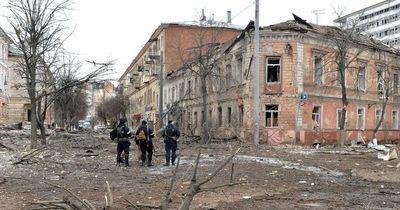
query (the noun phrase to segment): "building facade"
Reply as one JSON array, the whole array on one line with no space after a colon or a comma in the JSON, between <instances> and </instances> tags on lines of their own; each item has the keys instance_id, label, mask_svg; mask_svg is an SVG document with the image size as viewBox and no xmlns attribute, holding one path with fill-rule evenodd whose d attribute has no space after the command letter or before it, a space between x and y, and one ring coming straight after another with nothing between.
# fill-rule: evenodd
<instances>
[{"instance_id":1,"label":"building facade","mask_svg":"<svg viewBox=\"0 0 400 210\"><path fill-rule=\"evenodd\" d=\"M354 23L359 32L364 32L370 35L370 37L377 39L388 45L398 48L400 47L400 0L386 0L381 2L365 8L359 10L351 13L340 18L335 22L341 22L346 23L347 27L351 27Z\"/></svg>"},{"instance_id":2,"label":"building facade","mask_svg":"<svg viewBox=\"0 0 400 210\"><path fill-rule=\"evenodd\" d=\"M358 36L349 42L349 49L346 54L345 84L349 103L344 107L342 103L342 90L339 81L337 61L338 49L335 43L335 36L340 38L341 30L335 27L308 24L304 20L299 19L265 27L260 29L260 113L254 113L253 79L254 65L254 28L251 23L234 42L221 47L217 69L220 73L218 79L209 78L207 104L208 122L204 122L200 117L204 111L201 106L201 95L196 84L196 76L185 75L184 70L168 77L179 91L169 96L173 102L176 95L181 96L180 92L187 93L191 96L179 102L182 109L173 116L182 122L182 130L188 135L200 135L202 124L207 123L212 137L218 139L229 139L237 137L249 141L253 138L254 114L259 114L260 142L273 145L300 142L310 145L313 141L339 143L339 126L343 107L346 111L345 132L348 140L372 140L375 127L383 115L383 121L376 134L379 140L400 140L399 121L399 73L398 51L376 41L372 41L366 36Z\"/></svg>"},{"instance_id":3,"label":"building facade","mask_svg":"<svg viewBox=\"0 0 400 210\"><path fill-rule=\"evenodd\" d=\"M168 113L167 95L170 86L166 78L167 75L181 68L184 60L190 53L190 49L197 45L199 40L199 33L206 37L215 37L220 42L225 42L236 36L241 30L224 26L224 27L219 26L171 23L169 24L162 24L154 31L149 40L141 50L124 73L119 80L120 85L123 90L123 94L129 96L130 108L128 116L128 121L131 126L137 126L140 121L144 119L148 121L151 126L160 127L157 125L160 102L160 77L163 83L163 101L162 105L163 113ZM219 32L217 37L213 35L217 28ZM166 115L163 118L164 126L167 119Z\"/></svg>"}]
</instances>

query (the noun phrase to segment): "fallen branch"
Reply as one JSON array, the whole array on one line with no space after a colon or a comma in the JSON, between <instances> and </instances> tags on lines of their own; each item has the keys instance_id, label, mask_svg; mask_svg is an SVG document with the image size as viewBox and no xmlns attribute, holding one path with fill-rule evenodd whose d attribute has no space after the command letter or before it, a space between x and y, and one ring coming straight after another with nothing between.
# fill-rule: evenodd
<instances>
[{"instance_id":1,"label":"fallen branch","mask_svg":"<svg viewBox=\"0 0 400 210\"><path fill-rule=\"evenodd\" d=\"M240 148L238 149L221 164L211 175L204 180L198 183L197 182L196 176L201 154L201 148L200 148L196 159L195 164L193 175L188 188L188 191L184 200L179 209L182 210L189 210L189 208L196 194L203 191L202 186L203 185L207 183L217 175L233 158L240 150ZM204 188L204 192L205 191L216 189L221 187L239 184L242 184L239 182L237 183L230 183L213 187Z\"/></svg>"},{"instance_id":2,"label":"fallen branch","mask_svg":"<svg viewBox=\"0 0 400 210\"><path fill-rule=\"evenodd\" d=\"M108 181L106 181L107 189L105 196L106 206L105 205L105 210L107 210L111 209L111 207L113 204L113 197L110 189L110 185L109 185Z\"/></svg>"},{"instance_id":3,"label":"fallen branch","mask_svg":"<svg viewBox=\"0 0 400 210\"><path fill-rule=\"evenodd\" d=\"M168 209L168 205L171 201L171 194L173 187L174 183L176 179L177 172L179 168L180 162L180 156L178 156L178 158L176 166L174 170L171 178L169 187L165 193L163 198L161 202L160 208L163 210L167 210Z\"/></svg>"},{"instance_id":4,"label":"fallen branch","mask_svg":"<svg viewBox=\"0 0 400 210\"><path fill-rule=\"evenodd\" d=\"M99 154L89 153L83 153L79 154L75 154L75 156L82 157L86 157L99 156Z\"/></svg>"},{"instance_id":5,"label":"fallen branch","mask_svg":"<svg viewBox=\"0 0 400 210\"><path fill-rule=\"evenodd\" d=\"M141 210L141 208L140 208L135 204L124 197L122 197L122 198L137 210Z\"/></svg>"},{"instance_id":6,"label":"fallen branch","mask_svg":"<svg viewBox=\"0 0 400 210\"><path fill-rule=\"evenodd\" d=\"M241 182L236 182L223 184L207 188L201 188L199 192L211 191L224 187L229 186L233 186L243 184L248 183L247 181L243 181Z\"/></svg>"},{"instance_id":7,"label":"fallen branch","mask_svg":"<svg viewBox=\"0 0 400 210\"><path fill-rule=\"evenodd\" d=\"M94 206L90 204L89 201L85 200L83 200L78 196L70 190L64 187L51 183L44 181L41 182L45 182L44 183L57 188L62 189L69 193L70 194L80 202L87 208L91 210L95 210L96 209L92 207Z\"/></svg>"},{"instance_id":8,"label":"fallen branch","mask_svg":"<svg viewBox=\"0 0 400 210\"><path fill-rule=\"evenodd\" d=\"M12 165L15 165L20 163L24 161L28 161L31 158L37 155L41 152L45 150L46 148L47 147L43 147L38 149L33 150L27 154L21 157L21 159L17 161L12 163Z\"/></svg>"},{"instance_id":9,"label":"fallen branch","mask_svg":"<svg viewBox=\"0 0 400 210\"><path fill-rule=\"evenodd\" d=\"M14 149L10 147L5 145L6 144L0 143L0 146L4 148L5 148L10 151L14 151Z\"/></svg>"}]
</instances>

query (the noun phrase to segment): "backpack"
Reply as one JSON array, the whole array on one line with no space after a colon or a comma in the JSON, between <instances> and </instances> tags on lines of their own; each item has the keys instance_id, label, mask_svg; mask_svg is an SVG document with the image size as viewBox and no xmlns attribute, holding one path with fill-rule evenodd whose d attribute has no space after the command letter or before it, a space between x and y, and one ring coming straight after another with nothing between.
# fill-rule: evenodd
<instances>
[{"instance_id":1,"label":"backpack","mask_svg":"<svg viewBox=\"0 0 400 210\"><path fill-rule=\"evenodd\" d=\"M120 127L119 127L115 130L117 130L117 134L118 138L122 138L125 137L123 128L125 127L122 126Z\"/></svg>"},{"instance_id":2,"label":"backpack","mask_svg":"<svg viewBox=\"0 0 400 210\"><path fill-rule=\"evenodd\" d=\"M165 130L165 136L166 136L174 140L175 141L177 141L178 138L175 134L175 129L176 128L167 126Z\"/></svg>"},{"instance_id":3,"label":"backpack","mask_svg":"<svg viewBox=\"0 0 400 210\"><path fill-rule=\"evenodd\" d=\"M136 137L137 139L142 141L146 140L146 135L143 129L141 129Z\"/></svg>"},{"instance_id":4,"label":"backpack","mask_svg":"<svg viewBox=\"0 0 400 210\"><path fill-rule=\"evenodd\" d=\"M110 132L110 139L113 140L116 138L117 138L118 132L117 134L117 129L116 128L114 129Z\"/></svg>"},{"instance_id":5,"label":"backpack","mask_svg":"<svg viewBox=\"0 0 400 210\"><path fill-rule=\"evenodd\" d=\"M167 131L165 131L167 136L171 137L174 136L174 131L175 131L173 127L168 127L167 125L166 130Z\"/></svg>"}]
</instances>

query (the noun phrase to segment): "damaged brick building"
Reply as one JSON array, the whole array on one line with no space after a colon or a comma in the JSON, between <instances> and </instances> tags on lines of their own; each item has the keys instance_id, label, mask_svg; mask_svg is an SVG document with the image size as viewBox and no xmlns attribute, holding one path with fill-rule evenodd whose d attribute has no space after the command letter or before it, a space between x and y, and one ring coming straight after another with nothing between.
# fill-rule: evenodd
<instances>
[{"instance_id":1,"label":"damaged brick building","mask_svg":"<svg viewBox=\"0 0 400 210\"><path fill-rule=\"evenodd\" d=\"M341 88L337 65L337 51L336 41L345 38L343 31L336 27L310 24L299 18L266 27L260 29L260 134L261 143L278 144L298 141L307 144L317 141L338 143L339 135L339 126L343 109ZM169 76L167 84L170 106L174 101L180 108L180 112L171 114L170 118L175 118L188 135L200 135L203 123L208 123L213 138L233 138L237 136L247 140L252 139L253 121L253 93L254 45L253 41L254 29L253 23L251 22L233 42L219 46L218 64L216 68L220 74L217 79L209 78L208 86L207 106L208 122L202 121L201 94L198 83L199 77L182 69ZM345 130L347 140L372 139L374 130L381 116L385 117L376 134L379 140L399 140L399 107L398 76L400 68L397 51L379 42L362 35L357 35L348 40L348 50L346 54L345 84L348 104L344 106L346 111ZM183 100L177 100L184 95L189 95ZM384 96L388 96L386 107Z\"/></svg>"},{"instance_id":2,"label":"damaged brick building","mask_svg":"<svg viewBox=\"0 0 400 210\"><path fill-rule=\"evenodd\" d=\"M399 140L399 105L398 76L400 72L400 65L397 60L399 53L393 49L366 36L358 34L345 41L345 32L337 27L313 25L297 17L293 20L260 28L260 114L260 142L273 145L285 143L298 142L309 144L315 141L338 143L341 114L346 109L345 130L347 140L364 139L371 139L378 121L383 116L383 121L376 133L379 140ZM208 131L213 138L222 139L240 138L251 141L253 133L253 94L254 84L253 80L254 62L254 25L251 21L246 28L239 33L230 41L216 42L213 72L206 78L207 90L206 100L207 110L203 109L202 103L201 76L189 69L188 63L177 64L178 57L176 51L170 53L170 60L165 53L164 70L168 75L164 79L163 102L164 113L167 118L176 120L183 133L190 136L201 136L203 125L207 125ZM129 90L124 92L130 96L133 109L132 119L138 114L142 119L147 113L152 121L156 116L159 90L157 74L151 75L145 72L159 72L161 68L156 66L143 70L147 58L154 52L162 55L172 48L176 48L176 43L168 46L165 38L168 27L183 27L178 25L169 25L158 29L119 81ZM346 66L343 81L338 71L338 39L347 42L347 49L344 62ZM345 82L348 103L343 107L342 90L340 80ZM207 121L202 119L205 113Z\"/></svg>"}]
</instances>

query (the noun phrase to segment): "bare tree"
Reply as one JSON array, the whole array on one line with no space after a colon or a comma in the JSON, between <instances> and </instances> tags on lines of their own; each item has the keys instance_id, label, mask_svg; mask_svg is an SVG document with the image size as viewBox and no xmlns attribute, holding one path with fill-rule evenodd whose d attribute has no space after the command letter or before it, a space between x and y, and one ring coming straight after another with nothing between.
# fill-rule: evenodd
<instances>
[{"instance_id":1,"label":"bare tree","mask_svg":"<svg viewBox=\"0 0 400 210\"><path fill-rule=\"evenodd\" d=\"M37 110L38 90L38 83L37 79L39 72L45 72L44 64L53 62L51 61L61 48L63 40L65 40L63 32L66 28L62 25L66 19L65 12L70 5L68 0L57 2L53 0L14 0L9 2L9 8L12 14L9 18L9 22L13 28L14 34L12 38L16 48L23 56L22 62L19 63L19 73L24 80L26 84L31 105L31 117L32 121L31 128L31 148L37 148L37 124L35 119L37 118Z\"/></svg>"},{"instance_id":2,"label":"bare tree","mask_svg":"<svg viewBox=\"0 0 400 210\"><path fill-rule=\"evenodd\" d=\"M357 31L358 21L357 19L351 20L347 20L347 22L343 22L342 20L344 10L341 8L339 8L334 10L338 20L339 20L339 24L337 28L335 27L328 28L326 35L327 39L333 41L333 51L330 56L331 56L333 61L336 66L337 80L341 90L341 99L342 103L341 114L339 122L339 128L340 132L339 143L342 147L345 144L346 138L345 128L347 119L346 118L347 107L349 103L347 87L346 86L346 76L347 72L351 69L360 55L365 49L365 45L360 42L361 34Z\"/></svg>"},{"instance_id":3,"label":"bare tree","mask_svg":"<svg viewBox=\"0 0 400 210\"><path fill-rule=\"evenodd\" d=\"M68 36L65 32L67 28L63 25L67 19L66 12L70 6L70 0L17 0L9 2L9 7L11 14L9 20L14 32L12 39L17 50L21 55L22 59L20 60L15 68L24 81L31 104L31 148L37 148L37 128L40 127L42 144L46 144L44 120L45 121L48 108L51 107L58 94L63 90L79 85L103 74L109 70L110 63L103 64L92 62L96 68L79 78L61 86L57 82L58 72L64 68L66 61L62 59L64 50L62 47L64 42Z\"/></svg>"},{"instance_id":4,"label":"bare tree","mask_svg":"<svg viewBox=\"0 0 400 210\"><path fill-rule=\"evenodd\" d=\"M207 105L212 83L218 84L217 92L221 89L224 76L221 72L221 68L218 68L221 42L225 40L224 31L225 29L223 23L212 22L204 22L200 21L200 25L197 31L196 37L192 38L195 43L193 47L186 49L179 49L182 65L185 70L191 71L187 75L192 78L198 78L199 80L200 103L202 108L202 120L203 122L201 136L203 143L207 143L210 139L209 132L208 117ZM192 93L188 93L188 97L192 97ZM190 91L192 87L188 87Z\"/></svg>"},{"instance_id":5,"label":"bare tree","mask_svg":"<svg viewBox=\"0 0 400 210\"><path fill-rule=\"evenodd\" d=\"M104 100L96 108L96 114L99 119L103 121L103 122L106 127L109 121L113 122L117 122L120 117L125 117L129 106L129 101L126 96L120 95L116 95L118 96L111 97Z\"/></svg>"}]
</instances>

